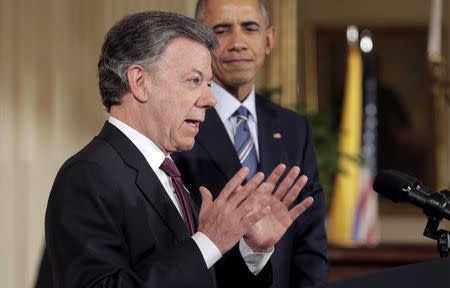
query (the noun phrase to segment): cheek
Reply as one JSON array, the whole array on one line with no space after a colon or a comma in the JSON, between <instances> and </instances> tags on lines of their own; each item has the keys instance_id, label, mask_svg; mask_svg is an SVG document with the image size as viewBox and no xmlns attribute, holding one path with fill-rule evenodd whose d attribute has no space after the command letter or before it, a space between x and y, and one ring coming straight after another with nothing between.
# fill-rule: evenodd
<instances>
[{"instance_id":1,"label":"cheek","mask_svg":"<svg viewBox=\"0 0 450 288\"><path fill-rule=\"evenodd\" d=\"M216 37L218 41L219 46L213 51L213 54L222 54L226 47L228 42L224 36L217 36L216 34Z\"/></svg>"},{"instance_id":2,"label":"cheek","mask_svg":"<svg viewBox=\"0 0 450 288\"><path fill-rule=\"evenodd\" d=\"M178 103L178 105L173 105L166 110L166 114L165 117L173 130L178 130L182 127L187 114L187 108L190 104L186 103L182 104L183 103Z\"/></svg>"},{"instance_id":3,"label":"cheek","mask_svg":"<svg viewBox=\"0 0 450 288\"><path fill-rule=\"evenodd\" d=\"M220 57L219 54L213 53L215 54L211 54L211 65L214 66L218 66L219 61Z\"/></svg>"},{"instance_id":4,"label":"cheek","mask_svg":"<svg viewBox=\"0 0 450 288\"><path fill-rule=\"evenodd\" d=\"M264 47L260 46L255 52L256 60L258 66L262 66L262 65L264 62L265 58L268 54L269 51Z\"/></svg>"},{"instance_id":5,"label":"cheek","mask_svg":"<svg viewBox=\"0 0 450 288\"><path fill-rule=\"evenodd\" d=\"M255 44L256 45L255 52L258 56L259 57L265 57L269 52L269 50L267 46L265 41L260 40L260 42Z\"/></svg>"},{"instance_id":6,"label":"cheek","mask_svg":"<svg viewBox=\"0 0 450 288\"><path fill-rule=\"evenodd\" d=\"M173 130L174 130L179 126L176 115L179 114L174 105L164 105L158 112L158 120L157 124L159 127L160 131L166 131L162 133L166 134L165 135L169 134L173 134Z\"/></svg>"}]
</instances>

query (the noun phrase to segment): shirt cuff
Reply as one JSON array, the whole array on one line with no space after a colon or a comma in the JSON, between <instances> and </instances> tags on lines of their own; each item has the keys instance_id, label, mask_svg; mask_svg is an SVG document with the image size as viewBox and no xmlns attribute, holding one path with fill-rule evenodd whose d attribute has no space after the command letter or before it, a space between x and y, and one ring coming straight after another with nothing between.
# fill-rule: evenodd
<instances>
[{"instance_id":1,"label":"shirt cuff","mask_svg":"<svg viewBox=\"0 0 450 288\"><path fill-rule=\"evenodd\" d=\"M239 249L242 256L248 268L254 275L258 275L261 270L262 270L269 260L274 251L274 246L270 252L263 253L259 252L254 252L247 244L244 240L245 239L241 238L239 244Z\"/></svg>"},{"instance_id":2,"label":"shirt cuff","mask_svg":"<svg viewBox=\"0 0 450 288\"><path fill-rule=\"evenodd\" d=\"M205 234L201 232L197 232L191 237L197 245L203 257L206 264L207 268L208 269L214 265L222 256L221 252L220 251L217 247Z\"/></svg>"}]
</instances>

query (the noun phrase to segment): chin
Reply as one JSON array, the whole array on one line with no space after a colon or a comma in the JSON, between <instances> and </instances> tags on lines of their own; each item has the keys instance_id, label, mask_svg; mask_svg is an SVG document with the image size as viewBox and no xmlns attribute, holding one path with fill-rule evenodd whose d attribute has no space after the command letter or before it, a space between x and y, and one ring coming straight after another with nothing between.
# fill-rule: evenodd
<instances>
[{"instance_id":1,"label":"chin","mask_svg":"<svg viewBox=\"0 0 450 288\"><path fill-rule=\"evenodd\" d=\"M240 77L235 77L240 75L238 74L232 76L234 76L234 77L227 79L226 82L232 84L229 86L238 87L249 83L254 80L253 79L253 78L247 75L243 75Z\"/></svg>"},{"instance_id":2,"label":"chin","mask_svg":"<svg viewBox=\"0 0 450 288\"><path fill-rule=\"evenodd\" d=\"M191 150L194 147L195 141L194 137L192 140L188 141L183 141L183 143L178 143L180 144L176 146L176 151L178 152L187 151Z\"/></svg>"}]
</instances>

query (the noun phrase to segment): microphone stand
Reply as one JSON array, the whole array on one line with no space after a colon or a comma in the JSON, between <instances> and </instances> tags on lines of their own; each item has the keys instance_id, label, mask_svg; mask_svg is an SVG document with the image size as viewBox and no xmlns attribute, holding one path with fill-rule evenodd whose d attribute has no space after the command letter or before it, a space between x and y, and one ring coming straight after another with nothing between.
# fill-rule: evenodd
<instances>
[{"instance_id":1,"label":"microphone stand","mask_svg":"<svg viewBox=\"0 0 450 288\"><path fill-rule=\"evenodd\" d=\"M440 254L440 257L443 258L448 257L449 252L450 248L450 232L444 229L439 229L438 231L439 224L443 217L432 215L435 214L424 209L424 213L425 213L428 219L426 226L424 230L423 235L429 238L433 239L437 241L437 248ZM450 191L446 190L442 190L441 194L450 199ZM437 194L439 193L434 193Z\"/></svg>"}]
</instances>

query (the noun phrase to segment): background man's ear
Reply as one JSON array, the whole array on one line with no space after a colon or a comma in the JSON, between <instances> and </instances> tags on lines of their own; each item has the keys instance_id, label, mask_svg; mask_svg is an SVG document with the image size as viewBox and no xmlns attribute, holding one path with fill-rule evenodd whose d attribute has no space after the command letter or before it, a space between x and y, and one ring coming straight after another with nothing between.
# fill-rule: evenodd
<instances>
[{"instance_id":1,"label":"background man's ear","mask_svg":"<svg viewBox=\"0 0 450 288\"><path fill-rule=\"evenodd\" d=\"M271 52L274 46L276 39L276 31L273 26L271 26L266 29L266 47L265 51L266 55L269 55Z\"/></svg>"}]
</instances>

